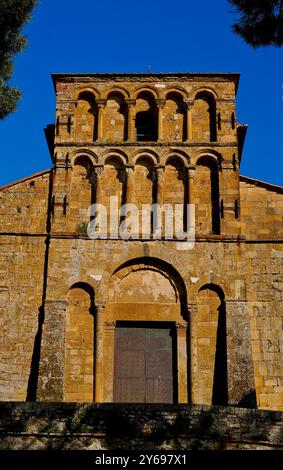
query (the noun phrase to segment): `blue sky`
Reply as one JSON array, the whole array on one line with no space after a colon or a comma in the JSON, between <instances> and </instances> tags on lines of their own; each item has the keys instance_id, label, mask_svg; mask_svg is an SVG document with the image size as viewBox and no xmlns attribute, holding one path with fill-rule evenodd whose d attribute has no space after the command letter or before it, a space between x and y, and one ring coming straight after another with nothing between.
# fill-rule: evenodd
<instances>
[{"instance_id":1,"label":"blue sky","mask_svg":"<svg viewBox=\"0 0 283 470\"><path fill-rule=\"evenodd\" d=\"M25 30L29 43L24 52L16 57L12 82L24 92L17 112L0 122L1 150L1 163L0 186L17 179L50 167L51 163L43 131L46 124L54 122L55 110L55 99L50 74L61 72L146 72L149 66L153 72L241 72L241 77L237 100L237 122L249 124L241 169L242 174L283 186L282 163L283 153L283 49L270 47L254 50L231 32L232 16L230 12L231 8L226 0L211 1L181 0L145 0L138 2L131 0L79 0L41 0Z\"/></svg>"}]
</instances>

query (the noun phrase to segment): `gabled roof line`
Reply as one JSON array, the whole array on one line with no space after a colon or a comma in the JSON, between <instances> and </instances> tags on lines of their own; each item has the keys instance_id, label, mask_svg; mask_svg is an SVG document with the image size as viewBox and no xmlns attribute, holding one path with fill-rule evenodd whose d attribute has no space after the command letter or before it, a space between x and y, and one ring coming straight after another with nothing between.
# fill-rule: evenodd
<instances>
[{"instance_id":1,"label":"gabled roof line","mask_svg":"<svg viewBox=\"0 0 283 470\"><path fill-rule=\"evenodd\" d=\"M248 183L253 184L257 186L263 187L270 190L276 191L281 193L282 192L283 194L283 186L276 185L266 182L249 177L240 175L240 181L242 181Z\"/></svg>"},{"instance_id":2,"label":"gabled roof line","mask_svg":"<svg viewBox=\"0 0 283 470\"><path fill-rule=\"evenodd\" d=\"M41 171L20 179L8 184L1 187L0 186L0 191L3 191L10 188L11 187L21 183L29 180L43 175L51 172L51 169L47 169L42 171Z\"/></svg>"}]
</instances>

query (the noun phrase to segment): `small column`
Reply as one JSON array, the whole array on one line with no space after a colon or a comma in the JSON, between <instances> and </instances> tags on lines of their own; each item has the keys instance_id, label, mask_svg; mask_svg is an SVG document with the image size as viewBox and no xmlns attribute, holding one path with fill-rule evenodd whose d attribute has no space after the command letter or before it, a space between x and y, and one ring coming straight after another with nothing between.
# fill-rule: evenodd
<instances>
[{"instance_id":1,"label":"small column","mask_svg":"<svg viewBox=\"0 0 283 470\"><path fill-rule=\"evenodd\" d=\"M132 167L126 167L126 196L125 198L126 204L130 204L134 202L133 200L134 190L134 168Z\"/></svg>"},{"instance_id":2,"label":"small column","mask_svg":"<svg viewBox=\"0 0 283 470\"><path fill-rule=\"evenodd\" d=\"M188 99L183 101L187 104L187 113L186 117L187 129L187 141L192 141L192 108L194 104L194 100L190 100Z\"/></svg>"},{"instance_id":3,"label":"small column","mask_svg":"<svg viewBox=\"0 0 283 470\"><path fill-rule=\"evenodd\" d=\"M103 301L96 301L95 326L95 338L94 369L95 373L94 380L94 400L96 403L100 403L104 401L103 384L103 343L104 329L105 311L106 303Z\"/></svg>"},{"instance_id":4,"label":"small column","mask_svg":"<svg viewBox=\"0 0 283 470\"><path fill-rule=\"evenodd\" d=\"M189 344L190 352L189 350L190 364L190 375L188 378L188 388L190 392L190 396L189 399L192 404L199 404L199 385L198 362L198 340L197 325L196 321L198 309L197 303L193 302L189 302L187 306L188 311L190 328L189 340Z\"/></svg>"},{"instance_id":5,"label":"small column","mask_svg":"<svg viewBox=\"0 0 283 470\"><path fill-rule=\"evenodd\" d=\"M164 167L160 167L156 168L156 206L157 204L156 210L157 208L156 217L156 226L154 231L156 234L156 238L160 239L162 237L163 233L163 216L162 209L164 198Z\"/></svg>"},{"instance_id":6,"label":"small column","mask_svg":"<svg viewBox=\"0 0 283 470\"><path fill-rule=\"evenodd\" d=\"M95 166L93 170L91 177L92 190L93 194L92 199L93 201L91 206L90 219L92 221L94 221L94 225L92 228L96 234L100 231L100 236L106 236L107 232L107 224L103 216L104 214L101 208L95 205L102 204L102 189L103 187L101 183L101 177L103 170L103 166Z\"/></svg>"},{"instance_id":7,"label":"small column","mask_svg":"<svg viewBox=\"0 0 283 470\"><path fill-rule=\"evenodd\" d=\"M106 102L106 100L97 100L98 110L98 128L97 133L98 139L99 141L103 140L103 133L104 135L103 126L103 119Z\"/></svg>"},{"instance_id":8,"label":"small column","mask_svg":"<svg viewBox=\"0 0 283 470\"><path fill-rule=\"evenodd\" d=\"M187 338L188 324L185 320L179 321L181 322L176 322L177 344L177 353L178 375L178 403L188 403L188 379L187 374L188 366L187 343Z\"/></svg>"},{"instance_id":9,"label":"small column","mask_svg":"<svg viewBox=\"0 0 283 470\"><path fill-rule=\"evenodd\" d=\"M116 321L104 321L104 354L103 361L104 365L103 369L104 381L104 402L109 402L113 403L113 398L114 376L114 360L113 362L115 343L115 339Z\"/></svg>"},{"instance_id":10,"label":"small column","mask_svg":"<svg viewBox=\"0 0 283 470\"><path fill-rule=\"evenodd\" d=\"M127 137L127 141L132 142L134 142L136 140L135 131L135 106L136 100L132 99L127 99L124 101L126 101L128 108L128 122Z\"/></svg>"},{"instance_id":11,"label":"small column","mask_svg":"<svg viewBox=\"0 0 283 470\"><path fill-rule=\"evenodd\" d=\"M194 180L196 167L194 166L190 166L187 171L187 198L188 204L193 205L194 205L194 196L193 192L194 184ZM189 230L193 228L195 228L195 208L190 207L188 220L187 223L187 230Z\"/></svg>"},{"instance_id":12,"label":"small column","mask_svg":"<svg viewBox=\"0 0 283 470\"><path fill-rule=\"evenodd\" d=\"M102 197L102 190L101 177L103 170L103 166L98 166L94 167L94 174L95 192L95 200L96 204L101 203Z\"/></svg>"},{"instance_id":13,"label":"small column","mask_svg":"<svg viewBox=\"0 0 283 470\"><path fill-rule=\"evenodd\" d=\"M122 236L130 237L134 236L133 231L133 227L130 225L125 225L127 218L127 213L128 205L135 204L134 196L135 196L134 189L135 191L134 184L134 167L129 166L125 168L125 179L123 201L123 205L121 209L120 215L120 224L119 235ZM122 234L123 231L123 236Z\"/></svg>"},{"instance_id":14,"label":"small column","mask_svg":"<svg viewBox=\"0 0 283 470\"><path fill-rule=\"evenodd\" d=\"M164 99L157 99L156 101L158 109L158 141L163 141L163 109L166 102L166 100Z\"/></svg>"}]
</instances>

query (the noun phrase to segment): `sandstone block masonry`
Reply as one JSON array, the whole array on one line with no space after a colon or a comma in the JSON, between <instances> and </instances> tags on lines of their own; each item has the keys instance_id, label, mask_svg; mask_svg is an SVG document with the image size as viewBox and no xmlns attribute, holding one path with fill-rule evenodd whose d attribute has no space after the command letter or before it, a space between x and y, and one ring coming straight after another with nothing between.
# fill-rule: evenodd
<instances>
[{"instance_id":1,"label":"sandstone block masonry","mask_svg":"<svg viewBox=\"0 0 283 470\"><path fill-rule=\"evenodd\" d=\"M7 401L134 402L256 406L261 409L283 410L283 188L239 175L246 126L237 124L235 102L239 76L235 74L65 74L53 75L56 98L56 121L46 129L53 167L0 189L0 327L0 400ZM196 242L188 251L174 233L170 239L165 237L166 222L163 215L159 221L162 237L158 241L150 234L144 239L139 232L128 240L113 237L109 230L104 239L90 240L85 231L90 218L88 210L92 203L101 203L108 209L110 196L116 196L120 208L124 203L147 204L195 204ZM184 218L184 230L188 229L193 220ZM126 338L121 347L121 337Z\"/></svg>"}]
</instances>

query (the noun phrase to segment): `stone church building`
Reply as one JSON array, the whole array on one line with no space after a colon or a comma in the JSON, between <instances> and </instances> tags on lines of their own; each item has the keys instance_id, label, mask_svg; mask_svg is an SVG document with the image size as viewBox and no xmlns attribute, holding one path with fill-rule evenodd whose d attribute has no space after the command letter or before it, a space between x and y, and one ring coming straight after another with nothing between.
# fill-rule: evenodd
<instances>
[{"instance_id":1,"label":"stone church building","mask_svg":"<svg viewBox=\"0 0 283 470\"><path fill-rule=\"evenodd\" d=\"M53 164L51 168L0 188L0 401L26 401L148 403L180 403L253 406L262 409L283 410L283 188L240 175L239 170L247 126L237 123L235 104L239 75L234 73L155 73L149 74L57 74L52 76L56 94L56 122L46 127L46 136ZM111 197L115 197L119 207L125 204L135 204L140 210L144 204L190 204L195 206L195 243L186 248L187 241L165 236L166 226L164 214L159 218L161 238L155 239L151 226L147 236L137 233L128 239L112 234L109 229L104 237L93 239L88 236L87 227L91 219L89 208L94 203L109 207ZM191 219L184 217L184 230L190 228Z\"/></svg>"}]
</instances>

